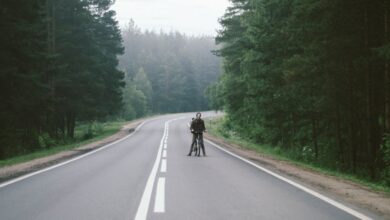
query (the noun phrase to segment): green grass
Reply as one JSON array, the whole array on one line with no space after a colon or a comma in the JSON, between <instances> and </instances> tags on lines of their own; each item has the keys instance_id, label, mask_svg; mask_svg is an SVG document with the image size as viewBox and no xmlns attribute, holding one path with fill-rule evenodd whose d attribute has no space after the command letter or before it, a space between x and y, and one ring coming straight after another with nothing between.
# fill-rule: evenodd
<instances>
[{"instance_id":1,"label":"green grass","mask_svg":"<svg viewBox=\"0 0 390 220\"><path fill-rule=\"evenodd\" d=\"M124 124L129 123L124 121L114 121L116 122L95 123L95 129L90 137L86 138L86 134L91 126L91 124L85 124L87 123L77 125L75 129L75 138L71 140L69 139L62 141L63 142L51 147L42 149L34 152L23 155L18 156L3 160L0 160L0 167L3 167L25 162L33 160L39 158L52 155L63 151L70 150L105 138L114 134L118 132Z\"/></svg>"},{"instance_id":2,"label":"green grass","mask_svg":"<svg viewBox=\"0 0 390 220\"><path fill-rule=\"evenodd\" d=\"M361 185L369 188L375 191L383 192L390 195L390 187L387 186L381 183L373 182L369 180L350 174L317 165L312 163L299 161L295 158L289 157L287 153L280 148L262 144L257 144L240 137L239 135L226 129L223 125L224 123L224 117L217 117L219 118L206 119L206 125L210 134L223 139L231 143L238 145L242 147L262 154L274 159L285 161L302 168L318 172L324 174L336 177L343 180L347 180Z\"/></svg>"}]
</instances>

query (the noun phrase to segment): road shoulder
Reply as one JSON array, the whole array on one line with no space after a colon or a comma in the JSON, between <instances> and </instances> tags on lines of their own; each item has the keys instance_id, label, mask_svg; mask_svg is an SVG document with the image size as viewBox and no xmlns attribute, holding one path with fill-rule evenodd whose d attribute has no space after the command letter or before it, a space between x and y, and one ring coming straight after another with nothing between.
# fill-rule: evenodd
<instances>
[{"instance_id":1,"label":"road shoulder","mask_svg":"<svg viewBox=\"0 0 390 220\"><path fill-rule=\"evenodd\" d=\"M342 202L350 204L360 208L364 210L368 210L385 219L390 219L390 196L380 192L376 192L366 187L350 181L327 175L308 169L298 166L287 161L278 160L251 150L246 149L243 147L229 142L221 138L209 134L205 134L205 138L236 154L272 171L287 177L301 184L309 187L319 192L330 196Z\"/></svg>"}]
</instances>

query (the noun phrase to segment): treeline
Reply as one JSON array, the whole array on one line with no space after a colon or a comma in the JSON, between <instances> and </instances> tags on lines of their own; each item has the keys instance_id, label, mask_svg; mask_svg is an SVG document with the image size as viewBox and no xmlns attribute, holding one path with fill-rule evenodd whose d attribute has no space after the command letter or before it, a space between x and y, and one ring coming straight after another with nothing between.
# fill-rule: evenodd
<instances>
[{"instance_id":1,"label":"treeline","mask_svg":"<svg viewBox=\"0 0 390 220\"><path fill-rule=\"evenodd\" d=\"M208 89L213 106L226 109L228 121L226 126L243 136L256 142L270 144L294 155L299 160L377 180L387 178L390 185L390 144L386 143L386 135L390 130L390 74L389 70L390 54L390 1L384 0L252 0L232 0L232 5L220 21L223 27L216 40L222 47L218 52L224 59L224 73L216 84Z\"/></svg>"},{"instance_id":2,"label":"treeline","mask_svg":"<svg viewBox=\"0 0 390 220\"><path fill-rule=\"evenodd\" d=\"M73 138L76 121L98 120L114 114L120 111L122 100L122 91L124 74L116 69L118 63L117 56L123 52L120 32L114 18L115 12L108 9L114 0L1 0L0 5L0 116L0 159L34 150L40 147L40 141L42 136L56 139Z\"/></svg>"},{"instance_id":3,"label":"treeline","mask_svg":"<svg viewBox=\"0 0 390 220\"><path fill-rule=\"evenodd\" d=\"M220 70L221 63L219 58L210 52L216 49L213 37L189 37L177 32L166 33L162 32L158 33L151 31L143 31L139 28L131 21L126 29L124 29L122 34L126 50L124 55L120 57L120 67L125 73L126 85L124 90L125 106L123 113L124 118L130 119L152 113L169 113L205 110L209 109L207 99L204 94L206 88L217 80Z\"/></svg>"}]
</instances>

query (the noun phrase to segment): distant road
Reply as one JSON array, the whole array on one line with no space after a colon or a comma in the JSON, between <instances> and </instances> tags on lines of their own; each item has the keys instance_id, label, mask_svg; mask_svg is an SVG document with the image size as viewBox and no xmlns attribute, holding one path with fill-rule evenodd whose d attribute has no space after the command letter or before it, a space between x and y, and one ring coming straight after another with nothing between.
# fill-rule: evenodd
<instances>
[{"instance_id":1,"label":"distant road","mask_svg":"<svg viewBox=\"0 0 390 220\"><path fill-rule=\"evenodd\" d=\"M187 125L193 114L176 114L160 117L146 122L133 134L121 141L66 164L36 174L22 180L0 185L0 220L98 220L159 219L180 220L189 219L200 220L204 219L221 220L229 219L304 220L366 219L366 216L346 206L347 210L309 193L211 145L206 143L207 157L187 157L191 138Z\"/></svg>"}]
</instances>

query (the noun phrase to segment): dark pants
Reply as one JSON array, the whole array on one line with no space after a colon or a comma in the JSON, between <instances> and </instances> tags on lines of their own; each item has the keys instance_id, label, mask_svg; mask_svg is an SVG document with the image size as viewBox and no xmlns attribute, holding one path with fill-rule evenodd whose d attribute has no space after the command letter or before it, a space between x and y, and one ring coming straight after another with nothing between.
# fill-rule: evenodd
<instances>
[{"instance_id":1,"label":"dark pants","mask_svg":"<svg viewBox=\"0 0 390 220\"><path fill-rule=\"evenodd\" d=\"M192 151L195 149L193 149L196 143L196 140L198 134L199 136L199 141L201 150L202 148L203 156L205 156L206 155L205 150L204 144L203 141L203 133L193 133L193 137L191 147L190 146L190 151L188 155L190 155L191 157ZM200 149L198 149L198 154L195 156L200 156Z\"/></svg>"}]
</instances>

